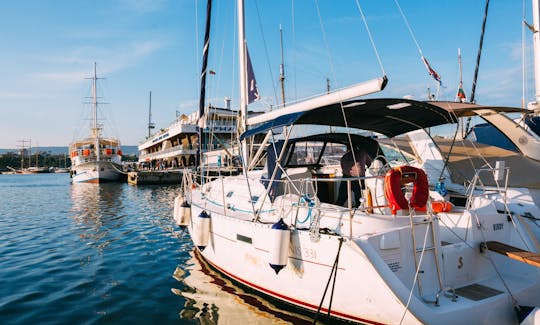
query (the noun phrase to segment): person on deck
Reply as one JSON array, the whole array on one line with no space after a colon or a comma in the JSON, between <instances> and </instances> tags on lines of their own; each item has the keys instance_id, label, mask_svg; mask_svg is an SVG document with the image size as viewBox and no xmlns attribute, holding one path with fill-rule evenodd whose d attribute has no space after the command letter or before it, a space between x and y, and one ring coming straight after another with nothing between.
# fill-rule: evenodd
<instances>
[{"instance_id":1,"label":"person on deck","mask_svg":"<svg viewBox=\"0 0 540 325\"><path fill-rule=\"evenodd\" d=\"M343 178L358 177L364 177L366 168L370 166L373 160L365 150L354 150L356 151L348 150L342 157L340 161L343 175ZM356 207L360 206L361 190L365 187L363 178L360 180L351 180L351 188L354 195L355 208ZM341 181L339 189L338 198L336 204L338 205L343 206L347 200L348 195L347 190L347 181Z\"/></svg>"}]
</instances>

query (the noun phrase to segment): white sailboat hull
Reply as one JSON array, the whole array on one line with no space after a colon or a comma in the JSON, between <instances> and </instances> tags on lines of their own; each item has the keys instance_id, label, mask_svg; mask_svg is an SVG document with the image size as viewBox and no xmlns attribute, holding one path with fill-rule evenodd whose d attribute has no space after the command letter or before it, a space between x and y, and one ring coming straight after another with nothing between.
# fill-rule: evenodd
<instances>
[{"instance_id":1,"label":"white sailboat hull","mask_svg":"<svg viewBox=\"0 0 540 325\"><path fill-rule=\"evenodd\" d=\"M353 234L364 228L364 235L356 235L351 239L348 235L321 234L318 241L313 241L307 229L291 230L288 264L278 274L269 266L273 222L252 222L248 212L249 205L230 207L225 211L217 199L233 189L221 190L217 181L209 192L201 196L199 191L191 192L192 220L188 228L195 245L205 260L217 270L234 280L258 292L308 311L314 314L323 300L320 310L321 317L329 312L332 317L342 320L372 324L464 324L469 323L512 324L518 322L511 301L497 274L493 270L487 273L489 261L480 255L476 246L467 247L461 243L439 247L449 259L437 261L444 267L445 283L451 283L455 288L473 284L487 287L500 292L496 295L476 301L462 297L454 301L444 293L440 294L439 307L425 301L435 301L438 290L435 255L430 252L425 253L421 276L424 294L418 294L418 288L412 284L415 269L408 217L401 219L393 219L389 216L370 217L365 215L355 216L359 221L353 225ZM533 306L540 305L540 277L537 269L502 260L504 257L492 256L514 297ZM210 225L207 240L201 245L200 241L204 219L197 217L204 211L210 215ZM330 279L337 254L339 258L336 280ZM417 237L423 239L426 227L416 226ZM342 231L347 232L348 220L341 218ZM399 245L386 247L389 239L398 240ZM467 267L458 269L460 257ZM250 183L250 187L256 191L257 183ZM409 303L410 287L414 290ZM433 242L427 241L426 247L433 246ZM510 231L505 236L514 236ZM323 296L329 282L324 301ZM340 249L340 237L343 241ZM423 245L417 243L417 249Z\"/></svg>"}]
</instances>

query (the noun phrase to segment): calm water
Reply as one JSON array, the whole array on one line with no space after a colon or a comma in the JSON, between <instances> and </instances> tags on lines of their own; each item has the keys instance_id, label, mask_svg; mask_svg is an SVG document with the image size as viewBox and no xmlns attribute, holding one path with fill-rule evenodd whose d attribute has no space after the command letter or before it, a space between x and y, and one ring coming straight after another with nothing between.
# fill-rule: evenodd
<instances>
[{"instance_id":1,"label":"calm water","mask_svg":"<svg viewBox=\"0 0 540 325\"><path fill-rule=\"evenodd\" d=\"M209 270L194 257L188 235L175 226L172 220L172 203L179 190L179 186L132 186L125 184L71 184L68 174L38 174L34 175L0 175L0 324L236 324L240 322L248 324L303 323L304 319L283 312L264 301L245 293Z\"/></svg>"}]
</instances>

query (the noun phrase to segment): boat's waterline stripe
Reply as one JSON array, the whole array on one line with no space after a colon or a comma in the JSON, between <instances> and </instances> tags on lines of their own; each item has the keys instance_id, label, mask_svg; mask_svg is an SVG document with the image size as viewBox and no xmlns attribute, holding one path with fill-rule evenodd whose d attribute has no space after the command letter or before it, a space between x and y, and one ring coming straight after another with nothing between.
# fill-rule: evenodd
<instances>
[{"instance_id":1,"label":"boat's waterline stripe","mask_svg":"<svg viewBox=\"0 0 540 325\"><path fill-rule=\"evenodd\" d=\"M259 286L241 278L233 274L226 271L205 258L205 261L210 264L221 272L241 283L255 289L271 296L279 298L293 304L309 309L317 311L318 307L309 303L295 299ZM351 315L346 314L335 310L331 310L330 313L333 316L338 317L343 319L352 320L365 323L377 325L383 325L385 324L374 321L369 320L359 317ZM323 314L328 314L328 308L321 308L320 313ZM205 257L202 252L200 252L201 256Z\"/></svg>"}]
</instances>

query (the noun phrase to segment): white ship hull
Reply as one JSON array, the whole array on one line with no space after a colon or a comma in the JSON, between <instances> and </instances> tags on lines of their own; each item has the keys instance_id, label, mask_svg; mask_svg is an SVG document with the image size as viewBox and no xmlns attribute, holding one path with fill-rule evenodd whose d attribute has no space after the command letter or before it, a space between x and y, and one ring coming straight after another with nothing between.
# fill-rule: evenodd
<instances>
[{"instance_id":1,"label":"white ship hull","mask_svg":"<svg viewBox=\"0 0 540 325\"><path fill-rule=\"evenodd\" d=\"M318 241L311 239L309 229L292 228L287 265L277 274L269 265L272 242L272 226L279 216L294 218L297 212L272 211L270 205L255 208L261 210L261 222L252 222L249 204L240 204L224 209L219 199L224 193L241 190L232 186L223 191L218 181L206 185L210 188L202 197L198 191L191 191L191 220L187 227L194 242L207 262L226 276L256 291L313 313L320 307L320 318L329 313L335 319L371 324L462 324L469 323L512 324L517 322L510 296L506 293L508 286L515 300L534 306L540 305L540 279L538 269L493 254L488 258L479 252L479 237L467 243L459 242L441 245L453 235L435 233L436 242L419 240L413 250L408 216L394 218L388 215L355 215L351 228L353 236L349 236L349 217L322 211L321 228L331 229L327 234L321 234ZM462 295L455 301L446 293L440 291L437 279L436 263L441 265L445 283L452 283L452 288L480 287L498 293L475 301ZM437 247L443 257L437 257L427 250L424 254L420 276L422 292L413 283L415 271L413 252L423 247ZM210 215L210 228L207 244L199 243L202 218L197 217L204 211ZM505 227L504 233L494 232L493 237L509 242L518 234L510 227ZM482 217L482 224L505 222L506 217L495 214ZM416 237L423 240L428 226L415 226ZM464 217L461 212L455 215L441 216L446 221ZM258 182L251 182L250 187L257 193ZM495 264L497 272L490 266L490 258ZM334 281L331 275L333 271L338 273ZM438 307L433 303L439 295ZM463 225L472 232L474 227ZM333 270L338 255L337 268ZM425 217L418 216L419 223ZM437 219L433 222L438 229ZM336 234L339 229L341 236Z\"/></svg>"},{"instance_id":2,"label":"white ship hull","mask_svg":"<svg viewBox=\"0 0 540 325\"><path fill-rule=\"evenodd\" d=\"M121 170L121 166L115 163L108 161L92 162L83 163L73 167L71 172L72 178L72 183L80 183L84 182L89 183L99 183L120 181L122 175Z\"/></svg>"}]
</instances>

